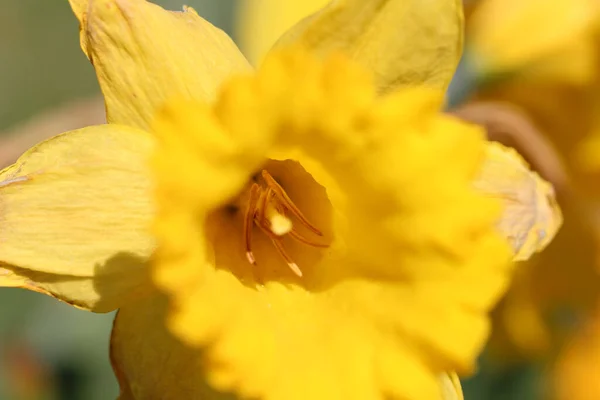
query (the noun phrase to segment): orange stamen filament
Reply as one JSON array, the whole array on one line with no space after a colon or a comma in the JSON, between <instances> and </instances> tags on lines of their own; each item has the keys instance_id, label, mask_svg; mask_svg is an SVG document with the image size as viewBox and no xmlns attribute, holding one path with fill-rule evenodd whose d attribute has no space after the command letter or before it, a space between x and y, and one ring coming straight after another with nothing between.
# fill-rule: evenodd
<instances>
[{"instance_id":1,"label":"orange stamen filament","mask_svg":"<svg viewBox=\"0 0 600 400\"><path fill-rule=\"evenodd\" d=\"M264 169L261 174L265 184L265 188L254 182L251 187L246 211L244 217L244 245L247 259L253 266L257 262L251 249L252 231L254 223L270 238L275 248L291 269L297 276L302 277L302 272L298 266L292 259L285 249L282 243L282 237L286 235L299 242L314 247L325 248L329 245L314 242L300 234L293 226L286 214L287 212L296 217L301 224L317 235L322 236L322 232L311 224L289 197L279 183Z\"/></svg>"},{"instance_id":2,"label":"orange stamen filament","mask_svg":"<svg viewBox=\"0 0 600 400\"><path fill-rule=\"evenodd\" d=\"M309 246L321 248L325 248L330 247L326 244L325 244L314 242L306 238L295 230L293 227L292 230L288 233L290 237Z\"/></svg>"},{"instance_id":3,"label":"orange stamen filament","mask_svg":"<svg viewBox=\"0 0 600 400\"><path fill-rule=\"evenodd\" d=\"M254 183L251 187L250 192L250 196L248 202L247 208L244 219L244 242L245 246L246 256L249 262L253 265L256 263L255 258L251 250L251 242L252 228L254 220L254 215L259 196L260 188L258 184Z\"/></svg>"}]
</instances>

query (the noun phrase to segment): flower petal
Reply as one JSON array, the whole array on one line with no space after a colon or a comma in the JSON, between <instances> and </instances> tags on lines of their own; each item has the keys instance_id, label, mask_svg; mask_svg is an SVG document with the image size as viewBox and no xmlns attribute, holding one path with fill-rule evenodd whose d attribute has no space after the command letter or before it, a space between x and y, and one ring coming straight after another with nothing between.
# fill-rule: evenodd
<instances>
[{"instance_id":1,"label":"flower petal","mask_svg":"<svg viewBox=\"0 0 600 400\"><path fill-rule=\"evenodd\" d=\"M156 109L170 96L182 96L203 100L211 100L222 81L233 73L248 71L250 66L230 38L226 34L198 16L192 8L184 8L184 12L170 12L144 0L88 0L86 9L83 0L72 0L71 4L81 23L82 46L95 68L106 103L108 122L146 128Z\"/></svg>"},{"instance_id":2,"label":"flower petal","mask_svg":"<svg viewBox=\"0 0 600 400\"><path fill-rule=\"evenodd\" d=\"M481 169L480 175L474 183L477 190L491 197L500 199L504 204L504 211L497 227L510 242L513 248L515 261L521 261L529 259L532 255L543 250L554 238L562 224L562 214L557 202L553 187L536 173L530 170L528 165L518 153L512 149L503 146L495 142L491 142L487 145L486 159Z\"/></svg>"},{"instance_id":3,"label":"flower petal","mask_svg":"<svg viewBox=\"0 0 600 400\"><path fill-rule=\"evenodd\" d=\"M464 398L459 378L456 373L445 373L441 375L439 379L442 390L442 400L464 400Z\"/></svg>"},{"instance_id":4,"label":"flower petal","mask_svg":"<svg viewBox=\"0 0 600 400\"><path fill-rule=\"evenodd\" d=\"M129 299L144 294L149 277L145 262L154 249L154 242L148 232L153 213L146 160L154 145L154 139L148 133L124 126L101 125L69 132L45 141L26 152L17 162L0 173L0 285L21 287L46 293L80 307L102 312L117 308Z\"/></svg>"},{"instance_id":5,"label":"flower petal","mask_svg":"<svg viewBox=\"0 0 600 400\"><path fill-rule=\"evenodd\" d=\"M285 32L304 18L316 12L328 4L331 0L306 0L302 1L294 0L283 1L279 0L243 0L237 8L237 27L240 46L250 61L254 64L258 63L281 36Z\"/></svg>"},{"instance_id":6,"label":"flower petal","mask_svg":"<svg viewBox=\"0 0 600 400\"><path fill-rule=\"evenodd\" d=\"M91 0L69 0L70 5L75 15L80 22L84 19L84 14L85 14L87 10L88 4Z\"/></svg>"},{"instance_id":7,"label":"flower petal","mask_svg":"<svg viewBox=\"0 0 600 400\"><path fill-rule=\"evenodd\" d=\"M343 51L371 71L375 78L376 89L380 92L388 92L399 86L424 84L428 86L446 90L453 76L462 53L463 29L462 0L375 0L371 1L357 0L341 0L333 2L322 11L301 22L285 34L275 46L280 47L298 43L309 48L318 54L325 55L335 51Z\"/></svg>"},{"instance_id":8,"label":"flower petal","mask_svg":"<svg viewBox=\"0 0 600 400\"><path fill-rule=\"evenodd\" d=\"M112 366L121 388L120 399L194 399L215 400L236 399L232 396L214 391L207 385L203 375L205 364L201 351L187 347L176 339L167 331L165 323L167 302L164 296L155 292L154 295L121 308L115 318L111 338L110 353Z\"/></svg>"}]
</instances>

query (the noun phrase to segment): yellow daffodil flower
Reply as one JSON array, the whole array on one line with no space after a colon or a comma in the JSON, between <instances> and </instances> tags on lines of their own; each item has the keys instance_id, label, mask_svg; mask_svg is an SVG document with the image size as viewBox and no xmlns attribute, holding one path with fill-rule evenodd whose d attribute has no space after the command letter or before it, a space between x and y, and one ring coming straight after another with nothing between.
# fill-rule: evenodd
<instances>
[{"instance_id":1,"label":"yellow daffodil flower","mask_svg":"<svg viewBox=\"0 0 600 400\"><path fill-rule=\"evenodd\" d=\"M549 140L565 169L566 180L558 193L567 223L546 251L519 269L516 280L496 313L493 346L501 357L527 358L542 355L562 338L552 330L551 315L558 309L570 308L578 313L588 313L593 306L600 284L597 268L599 225L596 217L600 198L597 174L581 165L591 166L590 160L599 159L595 145L586 146L585 138L594 136L600 126L597 112L600 99L598 95L598 30L600 2L592 0L559 0L550 2L535 0L480 0L471 5L472 11L467 22L467 60L474 61L475 71L482 83L474 97L474 101L496 102L498 110L512 103L517 114L522 114Z\"/></svg>"},{"instance_id":2,"label":"yellow daffodil flower","mask_svg":"<svg viewBox=\"0 0 600 400\"><path fill-rule=\"evenodd\" d=\"M0 284L40 291L84 309L101 312L120 308L113 331L110 356L121 387L121 399L213 398L225 392L246 398L285 399L462 398L455 377L443 371L471 372L489 331L487 313L509 283L512 256L537 251L545 246L555 227L541 222L549 213L533 214L531 224L521 224L511 209L501 206L526 190L524 213L529 217L538 207L538 180L511 151L487 143L481 130L440 113L444 92L460 53L462 20L458 1L336 1L291 29L276 43L280 52L273 53L255 74L231 40L188 8L174 14L143 0L70 0L81 27L81 46L94 66L105 99L109 124L65 133L36 146L0 174L1 221ZM494 185L504 169L515 175ZM158 244L152 268L148 264Z\"/></svg>"},{"instance_id":3,"label":"yellow daffodil flower","mask_svg":"<svg viewBox=\"0 0 600 400\"><path fill-rule=\"evenodd\" d=\"M495 232L496 206L472 187L486 148L481 131L439 115L444 93L414 88L380 99L367 78L343 59L332 58L323 65L296 53L270 59L253 78L239 79L226 86L212 109L193 103L176 103L158 115L155 130L161 144L155 164L159 197L158 237L160 246L154 275L158 286L169 293L174 306L168 320L173 332L191 346L206 350L203 363L220 367L207 369L207 376L214 387L252 398L281 399L328 398L360 399L390 397L424 399L439 397L435 372L451 369L470 372L488 328L482 313L507 285L507 249Z\"/></svg>"}]
</instances>

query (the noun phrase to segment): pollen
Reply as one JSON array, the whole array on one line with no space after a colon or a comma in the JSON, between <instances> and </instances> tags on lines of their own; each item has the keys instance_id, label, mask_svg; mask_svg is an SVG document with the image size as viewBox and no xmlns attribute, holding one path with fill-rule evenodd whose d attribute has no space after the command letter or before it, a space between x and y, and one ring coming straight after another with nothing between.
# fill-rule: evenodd
<instances>
[{"instance_id":1,"label":"pollen","mask_svg":"<svg viewBox=\"0 0 600 400\"><path fill-rule=\"evenodd\" d=\"M314 241L301 234L294 226L291 217L295 218L301 225L316 235L322 237L323 233L308 220L283 189L267 170L261 170L260 181L252 184L244 217L244 243L247 259L251 265L256 265L256 259L252 251L252 232L255 224L270 239L275 248L290 268L297 276L302 277L302 272L298 265L293 261L283 245L283 237L288 236L294 240L312 247L325 248L329 246Z\"/></svg>"}]
</instances>

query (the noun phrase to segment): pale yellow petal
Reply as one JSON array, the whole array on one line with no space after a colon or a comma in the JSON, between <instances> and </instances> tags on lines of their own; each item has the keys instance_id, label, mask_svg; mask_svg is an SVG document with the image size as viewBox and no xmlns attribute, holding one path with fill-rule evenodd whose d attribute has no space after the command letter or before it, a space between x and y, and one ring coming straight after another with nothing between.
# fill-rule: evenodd
<instances>
[{"instance_id":1,"label":"pale yellow petal","mask_svg":"<svg viewBox=\"0 0 600 400\"><path fill-rule=\"evenodd\" d=\"M197 399L210 400L227 399L234 400L233 396L216 392L208 386L203 375L206 364L200 350L187 347L172 336L167 330L165 323L167 303L163 296L155 292L155 295L120 309L115 319L110 345L111 362L121 388L120 399L125 400L161 399L166 400Z\"/></svg>"},{"instance_id":2,"label":"pale yellow petal","mask_svg":"<svg viewBox=\"0 0 600 400\"><path fill-rule=\"evenodd\" d=\"M231 39L226 34L203 19L191 8L186 8L181 12L170 12L144 0L90 0L86 11L82 14L83 5L81 1L72 2L76 14L81 16L82 30L82 46L95 68L102 91L105 97L108 122L147 128L155 110L169 98L175 96L210 101L223 80L233 74L247 71L251 68Z\"/></svg>"},{"instance_id":3,"label":"pale yellow petal","mask_svg":"<svg viewBox=\"0 0 600 400\"><path fill-rule=\"evenodd\" d=\"M343 51L372 72L379 92L388 92L400 86L424 84L431 87L446 89L454 73L462 52L463 28L462 2L458 0L375 0L371 1L357 0L340 0L333 2L322 11L304 20L289 31L277 42L276 47L298 44L309 48L319 55L324 55L337 51Z\"/></svg>"},{"instance_id":4,"label":"pale yellow petal","mask_svg":"<svg viewBox=\"0 0 600 400\"><path fill-rule=\"evenodd\" d=\"M89 55L87 45L87 38L85 32L85 28L87 24L87 12L90 0L69 0L69 2L73 12L80 23L79 31L80 33L80 45L85 55L89 60Z\"/></svg>"},{"instance_id":5,"label":"pale yellow petal","mask_svg":"<svg viewBox=\"0 0 600 400\"><path fill-rule=\"evenodd\" d=\"M557 203L554 191L551 185L530 169L528 165L516 151L491 141L487 147L486 158L478 177L474 184L477 190L491 197L502 200L504 208L502 217L498 224L498 228L509 241L513 248L515 261L520 261L528 259L535 253L543 250L555 236L562 224L562 213Z\"/></svg>"},{"instance_id":6,"label":"pale yellow petal","mask_svg":"<svg viewBox=\"0 0 600 400\"><path fill-rule=\"evenodd\" d=\"M87 10L88 5L90 1L91 0L69 0L69 2L74 13L77 18L80 22L82 21Z\"/></svg>"},{"instance_id":7,"label":"pale yellow petal","mask_svg":"<svg viewBox=\"0 0 600 400\"><path fill-rule=\"evenodd\" d=\"M255 64L259 62L282 34L304 18L316 12L328 4L331 0L306 0L302 1L294 0L290 1L272 0L242 0L237 8L237 28L240 46L250 61Z\"/></svg>"},{"instance_id":8,"label":"pale yellow petal","mask_svg":"<svg viewBox=\"0 0 600 400\"><path fill-rule=\"evenodd\" d=\"M449 373L445 373L440 376L439 380L442 393L442 400L464 400L463 394L460 382L458 376L453 372Z\"/></svg>"},{"instance_id":9,"label":"pale yellow petal","mask_svg":"<svg viewBox=\"0 0 600 400\"><path fill-rule=\"evenodd\" d=\"M146 261L154 248L154 242L148 231L153 212L150 181L147 171L146 160L152 150L154 141L150 134L128 127L112 125L100 125L62 134L40 144L25 153L16 163L0 172L0 285L23 287L49 294L80 307L97 311L108 311L118 307L129 299L143 294L149 281Z\"/></svg>"}]
</instances>

